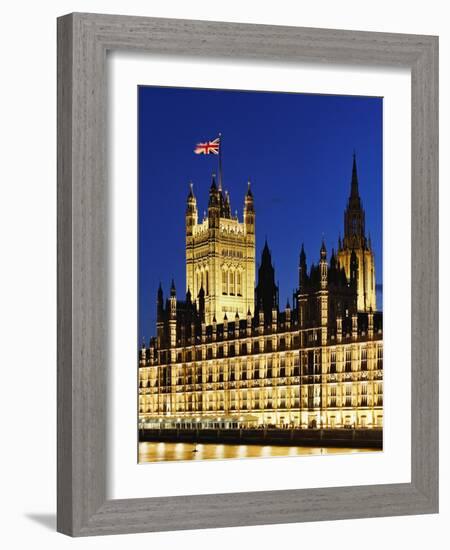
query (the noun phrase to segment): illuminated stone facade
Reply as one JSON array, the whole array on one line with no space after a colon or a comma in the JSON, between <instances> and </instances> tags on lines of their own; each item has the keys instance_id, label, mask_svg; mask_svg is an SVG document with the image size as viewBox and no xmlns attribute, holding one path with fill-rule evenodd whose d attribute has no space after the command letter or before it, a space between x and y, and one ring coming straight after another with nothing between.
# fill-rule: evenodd
<instances>
[{"instance_id":1,"label":"illuminated stone facade","mask_svg":"<svg viewBox=\"0 0 450 550\"><path fill-rule=\"evenodd\" d=\"M300 252L298 288L284 309L280 309L271 254L266 241L255 282L255 214L252 193L249 186L245 199L243 223L231 215L228 196L213 182L211 186L208 216L198 225L196 201L191 187L187 201L186 226L186 299L178 300L174 283L166 300L160 286L157 296L157 336L139 351L139 426L150 428L223 428L276 426L290 428L368 428L383 427L383 366L382 313L375 310L375 275L372 252L364 233L364 212L360 198L354 160L350 199L345 216L344 241L328 261L325 243L320 249L318 263L308 268L303 245Z\"/></svg>"},{"instance_id":2,"label":"illuminated stone facade","mask_svg":"<svg viewBox=\"0 0 450 550\"><path fill-rule=\"evenodd\" d=\"M187 201L186 220L186 288L196 300L198 308L200 291L204 290L205 312L205 321L208 325L212 323L214 318L222 320L225 314L230 315L237 313L243 316L249 311L253 316L254 308L255 259L255 217L252 192L249 184L244 203L243 222L239 221L238 216L231 214L230 198L228 193L223 194L222 189L217 187L214 176L209 195L208 213L200 224L198 221L197 203L191 186Z\"/></svg>"}]
</instances>

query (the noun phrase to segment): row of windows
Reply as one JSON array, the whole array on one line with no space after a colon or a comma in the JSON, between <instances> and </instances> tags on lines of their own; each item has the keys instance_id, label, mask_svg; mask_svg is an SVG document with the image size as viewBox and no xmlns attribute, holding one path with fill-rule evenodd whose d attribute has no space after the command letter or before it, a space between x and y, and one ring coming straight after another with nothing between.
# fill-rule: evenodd
<instances>
[{"instance_id":1,"label":"row of windows","mask_svg":"<svg viewBox=\"0 0 450 550\"><path fill-rule=\"evenodd\" d=\"M189 370L185 373L178 373L174 381L169 371L163 372L158 384L156 377L148 378L141 377L139 384L139 388L155 387L159 385L164 386L169 386L173 385L177 386L197 384L247 381L280 378L306 376L320 376L321 373L316 372L312 375L306 371L301 372L298 366L290 368L281 367L277 368L268 367L264 368L257 368L248 371L231 368L226 372L222 369L215 371L208 369L205 373L201 369L193 370Z\"/></svg>"},{"instance_id":2,"label":"row of windows","mask_svg":"<svg viewBox=\"0 0 450 550\"><path fill-rule=\"evenodd\" d=\"M324 406L320 398L314 397L282 397L276 398L256 396L247 399L240 396L230 396L226 403L223 398L188 399L176 401L175 407L177 412L189 411L190 412L213 411L219 411L218 412L243 410L247 411L266 410L289 409L309 409ZM331 408L368 407L379 407L383 405L383 400L381 394L372 399L365 397L356 398L346 397L342 399L330 398L328 401L327 406ZM139 407L139 413L162 412L156 401L141 401ZM161 409L167 408L162 404Z\"/></svg>"},{"instance_id":3,"label":"row of windows","mask_svg":"<svg viewBox=\"0 0 450 550\"><path fill-rule=\"evenodd\" d=\"M233 295L242 296L242 285L243 275L241 270L227 269L222 269L222 295ZM209 295L209 271L207 270L196 271L196 287L198 292L202 288L205 290L205 295Z\"/></svg>"},{"instance_id":4,"label":"row of windows","mask_svg":"<svg viewBox=\"0 0 450 550\"><path fill-rule=\"evenodd\" d=\"M266 360L257 358L254 359L254 365L257 366L267 364L282 367L291 365L298 366L301 357L302 374L320 374L327 371L325 367L322 372L323 364L322 355L320 350L309 350L309 351L284 355L280 355L277 362L273 362L273 358L269 357ZM335 351L331 352L330 356L329 371L330 373L362 371L367 371L369 367L367 348L361 348L356 350L356 354L350 349L346 350L343 356L339 361ZM376 355L372 364L377 370L381 370L383 366L383 349L379 345L376 350ZM185 357L185 361L189 363L194 360L203 361L203 354L201 349L197 349L195 355L190 351L186 352ZM232 357L236 356L236 348L238 347L231 343L228 347L228 357ZM217 359L224 358L224 349L222 345L217 348ZM247 355L248 351L247 344L245 343L240 346L240 355ZM209 347L206 353L206 360L213 360L213 349ZM183 363L183 354L178 352L177 357L177 363ZM212 369L212 364L207 367ZM223 369L223 364L218 366ZM266 352L271 351L266 348Z\"/></svg>"},{"instance_id":5,"label":"row of windows","mask_svg":"<svg viewBox=\"0 0 450 550\"><path fill-rule=\"evenodd\" d=\"M309 377L318 376L328 373L321 373L319 368L317 367L311 372L307 366L301 369L299 365L281 366L274 367L269 364L261 367L257 366L251 368L241 367L241 368L233 366L225 370L223 366L216 369L212 367L202 368L188 368L185 370L179 369L175 376L175 380L173 380L171 372L167 369L161 370L159 374L160 378L160 385L166 386L175 385L187 385L207 383L217 383L241 381L246 381L305 376ZM151 378L140 376L140 387L144 388L157 385L156 372ZM357 371L353 370L352 374L365 371Z\"/></svg>"},{"instance_id":6,"label":"row of windows","mask_svg":"<svg viewBox=\"0 0 450 550\"><path fill-rule=\"evenodd\" d=\"M242 296L242 271L238 270L228 269L224 268L222 271L222 295L233 295Z\"/></svg>"},{"instance_id":7,"label":"row of windows","mask_svg":"<svg viewBox=\"0 0 450 550\"><path fill-rule=\"evenodd\" d=\"M298 348L299 344L299 336L297 335L290 340L281 337L275 344L272 338L265 339L262 346L259 340L255 340L253 344L245 342L239 344L231 341L226 348L228 357L232 357L238 355L246 355L250 353L256 354L261 353L269 353L275 351L285 351ZM177 362L187 361L188 362L195 360L199 361L203 359L203 352L202 348L198 346L195 350L189 349L177 352ZM366 347L358 348L359 358L361 362L362 370L366 370L368 356ZM217 358L221 358L225 357L225 345L218 345L216 349ZM383 355L382 347L378 345L376 358L378 364L382 365ZM348 367L352 359L352 350L348 348L345 352L345 362ZM336 351L332 351L330 355L330 363L332 369L336 367ZM206 351L206 360L213 359L213 346L207 346ZM164 363L167 352L163 351L161 354L161 363Z\"/></svg>"},{"instance_id":8,"label":"row of windows","mask_svg":"<svg viewBox=\"0 0 450 550\"><path fill-rule=\"evenodd\" d=\"M227 257L232 257L243 258L244 256L244 254L242 250L223 249L222 252L222 256Z\"/></svg>"},{"instance_id":9,"label":"row of windows","mask_svg":"<svg viewBox=\"0 0 450 550\"><path fill-rule=\"evenodd\" d=\"M266 398L276 398L277 396L282 399L302 395L305 397L344 398L360 397L365 399L380 396L382 396L383 386L381 382L377 382L368 384L364 382L355 384L354 383L332 384L323 387L318 384L314 385L302 386L297 385L289 388L273 388L237 389L201 392L203 391L189 392L178 396L178 399L201 399L202 394L206 397L214 395L223 400L225 395L230 396L232 400L236 396L240 396L245 399L249 396L260 396ZM140 395L140 399L145 401L147 399L157 399L157 395L151 396Z\"/></svg>"}]
</instances>

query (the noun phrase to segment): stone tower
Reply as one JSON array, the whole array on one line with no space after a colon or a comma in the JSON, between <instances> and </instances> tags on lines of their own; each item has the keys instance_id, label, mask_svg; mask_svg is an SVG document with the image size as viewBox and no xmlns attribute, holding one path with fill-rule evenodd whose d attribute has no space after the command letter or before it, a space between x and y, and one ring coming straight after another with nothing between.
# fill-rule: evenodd
<instances>
[{"instance_id":1,"label":"stone tower","mask_svg":"<svg viewBox=\"0 0 450 550\"><path fill-rule=\"evenodd\" d=\"M255 214L253 197L249 182L245 198L243 221L239 221L237 213L234 217L231 213L230 197L227 193L223 194L221 186L217 187L214 174L209 192L208 211L200 224L198 220L197 202L191 185L187 200L186 219L186 287L199 307L199 295L202 288L204 292L205 312L205 324L211 325L214 319L220 323L226 314L231 319L237 312L241 318L249 312L254 315L255 249Z\"/></svg>"},{"instance_id":2,"label":"stone tower","mask_svg":"<svg viewBox=\"0 0 450 550\"><path fill-rule=\"evenodd\" d=\"M337 257L339 263L345 270L347 278L356 277L357 293L357 311L367 312L371 310L376 311L375 267L374 258L370 240L365 237L365 214L359 192L356 158L353 154L353 164L350 194L344 216L344 240L339 239L339 246Z\"/></svg>"}]
</instances>

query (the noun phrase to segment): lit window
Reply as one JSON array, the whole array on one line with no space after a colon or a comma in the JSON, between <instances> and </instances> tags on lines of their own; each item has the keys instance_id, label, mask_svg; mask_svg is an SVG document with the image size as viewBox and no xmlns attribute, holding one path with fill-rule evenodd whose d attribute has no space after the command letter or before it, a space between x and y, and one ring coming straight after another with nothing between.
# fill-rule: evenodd
<instances>
[{"instance_id":1,"label":"lit window","mask_svg":"<svg viewBox=\"0 0 450 550\"><path fill-rule=\"evenodd\" d=\"M236 281L237 291L237 295L242 295L242 275L240 271L239 270L236 274Z\"/></svg>"},{"instance_id":2,"label":"lit window","mask_svg":"<svg viewBox=\"0 0 450 550\"><path fill-rule=\"evenodd\" d=\"M222 272L222 294L227 294L228 292L228 272L224 269Z\"/></svg>"},{"instance_id":3,"label":"lit window","mask_svg":"<svg viewBox=\"0 0 450 550\"><path fill-rule=\"evenodd\" d=\"M233 271L231 271L229 275L229 293L232 295L236 294L235 293L235 272Z\"/></svg>"}]
</instances>

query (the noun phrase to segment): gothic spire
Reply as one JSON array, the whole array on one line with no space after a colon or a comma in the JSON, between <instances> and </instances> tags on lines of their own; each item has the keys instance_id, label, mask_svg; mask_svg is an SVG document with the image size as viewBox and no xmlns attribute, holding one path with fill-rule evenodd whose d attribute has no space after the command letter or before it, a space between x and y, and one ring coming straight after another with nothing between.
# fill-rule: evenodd
<instances>
[{"instance_id":1,"label":"gothic spire","mask_svg":"<svg viewBox=\"0 0 450 550\"><path fill-rule=\"evenodd\" d=\"M251 186L251 182L249 178L248 182L248 186L246 195L248 196L246 197L250 197L254 196L252 195Z\"/></svg>"},{"instance_id":2,"label":"gothic spire","mask_svg":"<svg viewBox=\"0 0 450 550\"><path fill-rule=\"evenodd\" d=\"M358 179L357 171L356 156L355 151L353 155L352 179L351 180L351 194L350 196L355 198L359 198Z\"/></svg>"},{"instance_id":3,"label":"gothic spire","mask_svg":"<svg viewBox=\"0 0 450 550\"><path fill-rule=\"evenodd\" d=\"M187 227L191 227L193 225L197 222L197 202L195 196L193 192L193 184L191 181L189 184L189 192L187 197L186 216L186 221Z\"/></svg>"},{"instance_id":4,"label":"gothic spire","mask_svg":"<svg viewBox=\"0 0 450 550\"><path fill-rule=\"evenodd\" d=\"M212 180L211 184L210 191L217 191L216 179L216 175L214 172L212 175Z\"/></svg>"},{"instance_id":5,"label":"gothic spire","mask_svg":"<svg viewBox=\"0 0 450 550\"><path fill-rule=\"evenodd\" d=\"M351 189L346 210L344 216L344 235L343 248L345 249L356 248L365 248L366 239L365 236L365 214L359 192L359 187L355 152L353 155L353 161L351 185ZM339 241L339 248L341 251L341 244Z\"/></svg>"},{"instance_id":6,"label":"gothic spire","mask_svg":"<svg viewBox=\"0 0 450 550\"><path fill-rule=\"evenodd\" d=\"M272 314L272 309L274 308L278 310L278 287L275 283L275 271L272 262L270 250L266 239L262 253L261 262L258 272L258 283L256 287L256 301L258 305L256 313L257 315L262 308L266 322L270 321Z\"/></svg>"},{"instance_id":7,"label":"gothic spire","mask_svg":"<svg viewBox=\"0 0 450 550\"><path fill-rule=\"evenodd\" d=\"M300 262L301 264L306 263L306 256L304 248L304 243L302 243L300 255Z\"/></svg>"},{"instance_id":8,"label":"gothic spire","mask_svg":"<svg viewBox=\"0 0 450 550\"><path fill-rule=\"evenodd\" d=\"M262 253L261 264L261 265L266 264L271 264L271 254L268 245L267 238L266 238Z\"/></svg>"},{"instance_id":9,"label":"gothic spire","mask_svg":"<svg viewBox=\"0 0 450 550\"><path fill-rule=\"evenodd\" d=\"M214 173L212 176L212 181L209 193L208 212L208 216L210 227L218 228L219 218L220 218L221 202L222 193L218 191L216 183L216 177Z\"/></svg>"},{"instance_id":10,"label":"gothic spire","mask_svg":"<svg viewBox=\"0 0 450 550\"><path fill-rule=\"evenodd\" d=\"M299 267L299 287L300 291L302 291L306 288L307 278L307 269L306 256L304 248L304 244L302 242L301 252L300 250Z\"/></svg>"},{"instance_id":11,"label":"gothic spire","mask_svg":"<svg viewBox=\"0 0 450 550\"><path fill-rule=\"evenodd\" d=\"M161 320L163 315L164 303L163 292L161 283L160 281L157 293L157 320L159 321Z\"/></svg>"},{"instance_id":12,"label":"gothic spire","mask_svg":"<svg viewBox=\"0 0 450 550\"><path fill-rule=\"evenodd\" d=\"M230 197L228 192L226 189L225 193L223 211L223 217L227 218L231 218L231 214Z\"/></svg>"},{"instance_id":13,"label":"gothic spire","mask_svg":"<svg viewBox=\"0 0 450 550\"><path fill-rule=\"evenodd\" d=\"M320 250L320 256L322 260L326 259L327 253L325 243L323 238L322 237L322 242Z\"/></svg>"}]
</instances>

